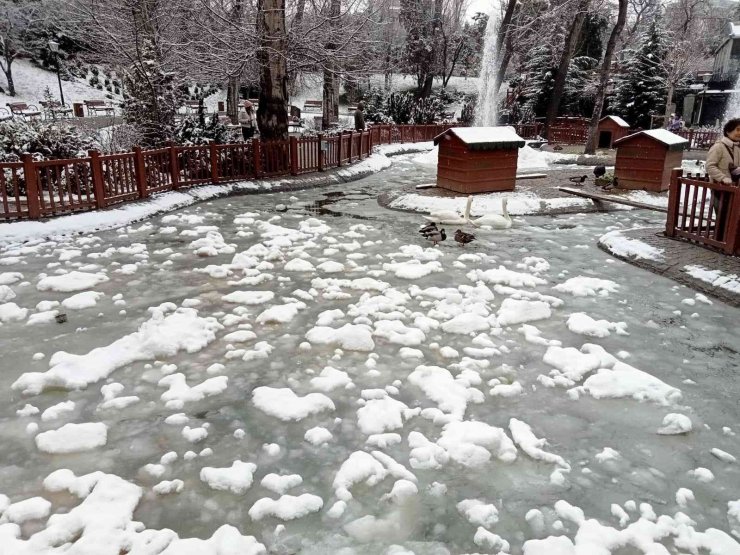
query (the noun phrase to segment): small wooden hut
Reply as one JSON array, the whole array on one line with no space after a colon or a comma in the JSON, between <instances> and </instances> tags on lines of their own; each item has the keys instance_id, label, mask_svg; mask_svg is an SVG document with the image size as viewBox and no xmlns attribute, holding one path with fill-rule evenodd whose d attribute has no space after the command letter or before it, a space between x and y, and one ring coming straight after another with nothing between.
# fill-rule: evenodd
<instances>
[{"instance_id":1,"label":"small wooden hut","mask_svg":"<svg viewBox=\"0 0 740 555\"><path fill-rule=\"evenodd\" d=\"M438 187L465 194L514 190L515 186L518 156L518 149L524 146L525 142L512 127L454 127L435 137L434 144L439 146L437 181Z\"/></svg>"},{"instance_id":2,"label":"small wooden hut","mask_svg":"<svg viewBox=\"0 0 740 555\"><path fill-rule=\"evenodd\" d=\"M609 115L601 119L597 128L598 142L598 148L613 149L614 142L630 134L630 126L625 120L617 116Z\"/></svg>"},{"instance_id":3,"label":"small wooden hut","mask_svg":"<svg viewBox=\"0 0 740 555\"><path fill-rule=\"evenodd\" d=\"M628 189L639 189L656 192L668 190L670 185L671 170L676 167L681 167L683 151L688 144L687 140L664 129L655 129L635 133L622 138L614 142L617 152L615 170L615 176L618 181L618 187Z\"/></svg>"}]
</instances>

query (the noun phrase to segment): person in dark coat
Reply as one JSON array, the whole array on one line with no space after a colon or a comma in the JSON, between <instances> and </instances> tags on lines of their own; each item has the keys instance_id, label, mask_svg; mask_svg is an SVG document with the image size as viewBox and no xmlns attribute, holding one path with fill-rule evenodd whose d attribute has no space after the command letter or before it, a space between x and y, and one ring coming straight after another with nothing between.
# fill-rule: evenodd
<instances>
[{"instance_id":1,"label":"person in dark coat","mask_svg":"<svg viewBox=\"0 0 740 555\"><path fill-rule=\"evenodd\" d=\"M364 107L363 103L358 103L357 107L354 113L355 131L365 131L365 124L363 111Z\"/></svg>"}]
</instances>

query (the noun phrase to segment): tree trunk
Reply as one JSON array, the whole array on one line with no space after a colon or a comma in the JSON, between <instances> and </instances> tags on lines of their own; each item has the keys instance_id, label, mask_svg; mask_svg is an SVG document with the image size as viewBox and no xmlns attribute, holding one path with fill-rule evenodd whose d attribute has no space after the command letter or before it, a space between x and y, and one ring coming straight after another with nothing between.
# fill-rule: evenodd
<instances>
[{"instance_id":1,"label":"tree trunk","mask_svg":"<svg viewBox=\"0 0 740 555\"><path fill-rule=\"evenodd\" d=\"M238 124L239 94L240 86L240 81L238 77L230 77L227 86L227 113L233 125Z\"/></svg>"},{"instance_id":2,"label":"tree trunk","mask_svg":"<svg viewBox=\"0 0 740 555\"><path fill-rule=\"evenodd\" d=\"M8 87L8 96L15 96L16 94L12 72L12 66L11 68L12 61L7 64L7 69L4 69L3 72L6 78Z\"/></svg>"},{"instance_id":3,"label":"tree trunk","mask_svg":"<svg viewBox=\"0 0 740 555\"><path fill-rule=\"evenodd\" d=\"M285 0L258 0L258 10L257 29L260 39L260 48L258 52L258 61L260 65L260 89L259 106L257 112L257 121L261 136L264 140L288 140L288 116L286 106L288 98L287 91L287 65L286 61L287 47L285 16Z\"/></svg>"},{"instance_id":4,"label":"tree trunk","mask_svg":"<svg viewBox=\"0 0 740 555\"><path fill-rule=\"evenodd\" d=\"M618 17L609 37L605 51L600 72L599 85L598 83L594 108L588 130L587 141L585 147L585 154L594 154L597 146L598 134L598 125L601 118L611 71L612 62L617 41L625 25L628 5L629 0L619 0L619 6Z\"/></svg>"},{"instance_id":5,"label":"tree trunk","mask_svg":"<svg viewBox=\"0 0 740 555\"><path fill-rule=\"evenodd\" d=\"M434 75L431 73L427 73L425 76L419 91L419 98L426 98L430 96L432 91Z\"/></svg>"},{"instance_id":6,"label":"tree trunk","mask_svg":"<svg viewBox=\"0 0 740 555\"><path fill-rule=\"evenodd\" d=\"M665 112L665 116L666 122L670 116L671 112L671 107L674 94L675 88L673 83L668 83L667 97L666 104Z\"/></svg>"},{"instance_id":7,"label":"tree trunk","mask_svg":"<svg viewBox=\"0 0 740 555\"><path fill-rule=\"evenodd\" d=\"M577 44L585 18L587 10L590 0L580 0L575 17L572 24L562 53L557 71L553 88L547 110L544 133L549 140L549 131L556 119L564 91L569 66Z\"/></svg>"},{"instance_id":8,"label":"tree trunk","mask_svg":"<svg viewBox=\"0 0 740 555\"><path fill-rule=\"evenodd\" d=\"M331 56L325 62L322 97L323 104L322 121L322 128L327 129L338 120L339 78L337 71L338 69ZM329 8L329 29L330 37L335 32L341 11L341 0L331 0ZM332 42L328 42L326 46L328 52L333 52L337 46Z\"/></svg>"},{"instance_id":9,"label":"tree trunk","mask_svg":"<svg viewBox=\"0 0 740 555\"><path fill-rule=\"evenodd\" d=\"M438 72L438 55L437 36L441 27L443 4L443 0L434 0L433 9L433 15L431 23L427 33L431 45L431 50L426 57L426 67L421 68L422 70L417 81L417 98L427 98L432 93L434 75Z\"/></svg>"},{"instance_id":10,"label":"tree trunk","mask_svg":"<svg viewBox=\"0 0 740 555\"><path fill-rule=\"evenodd\" d=\"M306 0L298 0L296 4L296 13L291 26L291 32L299 33L301 29L304 17ZM296 84L298 73L296 70L292 70L289 74L288 89L292 95L296 93Z\"/></svg>"},{"instance_id":11,"label":"tree trunk","mask_svg":"<svg viewBox=\"0 0 740 555\"><path fill-rule=\"evenodd\" d=\"M517 0L508 0L507 6L499 28L496 44L496 54L499 59L499 66L494 85L497 94L502 84L512 54L511 41L509 32L509 27L513 19L517 3ZM503 48L506 42L506 49Z\"/></svg>"}]
</instances>

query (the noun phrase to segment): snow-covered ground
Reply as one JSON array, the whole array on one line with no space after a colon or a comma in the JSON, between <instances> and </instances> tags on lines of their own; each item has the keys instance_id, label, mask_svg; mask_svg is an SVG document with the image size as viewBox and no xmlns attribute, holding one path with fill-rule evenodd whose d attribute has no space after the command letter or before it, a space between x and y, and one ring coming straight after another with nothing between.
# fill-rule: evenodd
<instances>
[{"instance_id":1,"label":"snow-covered ground","mask_svg":"<svg viewBox=\"0 0 740 555\"><path fill-rule=\"evenodd\" d=\"M59 87L56 73L44 70L23 59L19 59L12 64L16 96L8 96L7 91L7 86L4 75L0 73L0 83L7 94L0 93L0 106L5 108L7 103L18 102L25 102L30 105L34 105L41 109L40 101L44 100L44 91L48 87L54 99L59 100ZM75 77L70 81L62 80L62 86L66 103L70 105L75 102L82 102L86 100L107 100L105 90L99 90L80 78Z\"/></svg>"},{"instance_id":2,"label":"snow-covered ground","mask_svg":"<svg viewBox=\"0 0 740 555\"><path fill-rule=\"evenodd\" d=\"M379 208L376 194L429 179L413 155L403 155L387 171L330 189L211 200L117 230L29 241L0 248L0 342L3 346L0 401L0 554L17 555L75 553L153 555L262 553L423 555L498 553L533 555L740 554L740 499L736 320L738 311L608 256L594 242L606 232L659 223L663 215L638 211L518 218L508 231L475 230L478 240L462 249L449 239L434 249L416 233L421 217Z\"/></svg>"}]
</instances>

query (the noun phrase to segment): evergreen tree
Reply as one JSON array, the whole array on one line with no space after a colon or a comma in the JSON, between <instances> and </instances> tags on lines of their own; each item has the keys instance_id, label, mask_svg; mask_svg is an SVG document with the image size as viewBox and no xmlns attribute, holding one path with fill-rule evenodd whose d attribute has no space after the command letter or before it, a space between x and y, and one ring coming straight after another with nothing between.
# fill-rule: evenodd
<instances>
[{"instance_id":1,"label":"evergreen tree","mask_svg":"<svg viewBox=\"0 0 740 555\"><path fill-rule=\"evenodd\" d=\"M668 43L666 31L661 27L656 17L651 23L641 38L638 48L624 66L616 86L616 93L613 104L613 111L624 118L627 122L636 127L649 128L652 114L664 114L667 88L666 71L662 63L668 51Z\"/></svg>"},{"instance_id":2,"label":"evergreen tree","mask_svg":"<svg viewBox=\"0 0 740 555\"><path fill-rule=\"evenodd\" d=\"M510 83L519 93L517 101L522 120L528 121L545 115L549 97L552 91L556 69L553 58L553 54L550 46L546 44L540 44L531 49L519 72L519 76Z\"/></svg>"},{"instance_id":3,"label":"evergreen tree","mask_svg":"<svg viewBox=\"0 0 740 555\"><path fill-rule=\"evenodd\" d=\"M140 132L143 147L156 147L171 139L174 133L174 118L179 105L178 90L172 73L165 70L155 44L150 39L144 39L139 59L129 70L124 79L125 98L122 107L125 120Z\"/></svg>"}]
</instances>

